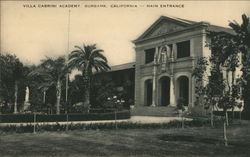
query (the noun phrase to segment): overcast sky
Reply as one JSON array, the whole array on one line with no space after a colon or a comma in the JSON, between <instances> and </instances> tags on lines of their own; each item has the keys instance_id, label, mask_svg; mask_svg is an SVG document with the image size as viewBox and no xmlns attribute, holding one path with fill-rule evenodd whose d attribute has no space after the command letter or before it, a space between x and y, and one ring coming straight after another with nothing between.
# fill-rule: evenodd
<instances>
[{"instance_id":1,"label":"overcast sky","mask_svg":"<svg viewBox=\"0 0 250 157\"><path fill-rule=\"evenodd\" d=\"M206 21L216 25L227 26L229 20L235 20L241 23L241 14L246 13L249 17L250 13L250 1L215 1L193 2L189 1L175 2L168 1L152 2L130 2L126 1L122 2L114 2L110 1L102 2L63 2L15 2L1 1L1 53L6 52L16 54L25 64L37 64L46 56L55 57L67 54L68 8L24 8L23 4L79 4L80 8L71 8L70 33L70 50L73 50L75 45L96 43L98 47L104 50L110 65L115 65L134 61L135 53L133 48L134 46L131 41L135 39L140 35L156 20L162 15L172 16L197 21ZM145 4L184 4L184 8L146 8ZM132 8L110 8L110 4L134 4L143 5L145 7ZM108 8L85 8L84 4L106 4Z\"/></svg>"}]
</instances>

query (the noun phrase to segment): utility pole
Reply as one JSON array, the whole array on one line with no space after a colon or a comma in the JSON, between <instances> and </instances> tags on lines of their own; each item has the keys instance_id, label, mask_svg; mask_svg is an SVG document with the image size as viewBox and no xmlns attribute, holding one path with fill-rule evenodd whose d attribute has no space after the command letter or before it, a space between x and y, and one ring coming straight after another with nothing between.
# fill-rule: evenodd
<instances>
[{"instance_id":1,"label":"utility pole","mask_svg":"<svg viewBox=\"0 0 250 157\"><path fill-rule=\"evenodd\" d=\"M67 39L68 38L67 45L67 49L66 64L67 68L68 66L69 56L68 52L69 54L69 44L70 38L69 40L70 36L70 15L71 11L69 9L68 20L68 35ZM66 78L66 89L65 100L67 108L66 113L68 109L68 89L69 75L68 71L67 69Z\"/></svg>"},{"instance_id":2,"label":"utility pole","mask_svg":"<svg viewBox=\"0 0 250 157\"><path fill-rule=\"evenodd\" d=\"M65 96L66 112L66 131L68 131L68 119L69 121L68 114L68 90L69 74L68 70L67 68L66 78L66 92ZM66 65L68 69L69 54L69 49L70 33L70 12L71 12L69 9L68 18L68 36L67 47L67 51L66 56L67 54L66 59Z\"/></svg>"}]
</instances>

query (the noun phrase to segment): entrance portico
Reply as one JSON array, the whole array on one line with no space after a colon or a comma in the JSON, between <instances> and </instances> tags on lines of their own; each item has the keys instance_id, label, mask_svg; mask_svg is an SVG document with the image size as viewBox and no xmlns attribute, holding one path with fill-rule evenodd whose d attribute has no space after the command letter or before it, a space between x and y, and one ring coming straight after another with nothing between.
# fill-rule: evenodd
<instances>
[{"instance_id":1,"label":"entrance portico","mask_svg":"<svg viewBox=\"0 0 250 157\"><path fill-rule=\"evenodd\" d=\"M143 86L141 89L142 93L143 93L142 97L144 98L144 103L141 105L150 106L176 106L180 98L184 99L185 105L185 106L189 106L193 104L192 100L193 92L191 87L193 86L191 77L191 73L190 72L188 76L187 73L178 73L172 76L168 74L164 73L166 74L162 74L157 77L157 80L154 85L153 79L143 79L144 81ZM155 86L155 91L157 92L153 92L153 86Z\"/></svg>"}]
</instances>

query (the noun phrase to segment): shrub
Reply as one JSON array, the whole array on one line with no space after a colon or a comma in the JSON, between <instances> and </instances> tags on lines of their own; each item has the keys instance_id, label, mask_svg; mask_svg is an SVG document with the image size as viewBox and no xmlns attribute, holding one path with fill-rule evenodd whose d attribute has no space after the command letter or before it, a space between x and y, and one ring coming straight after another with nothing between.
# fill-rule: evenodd
<instances>
[{"instance_id":1,"label":"shrub","mask_svg":"<svg viewBox=\"0 0 250 157\"><path fill-rule=\"evenodd\" d=\"M113 112L110 112L106 113L97 113L79 114L68 114L68 120L71 121L84 121L103 120L113 120L115 116L115 113ZM3 115L0 115L0 122L3 123L13 123L30 122L34 122L34 114L8 114ZM57 115L53 115L37 114L36 117L36 122L59 122L67 121L67 115L65 114ZM129 119L130 117L130 111L128 110L124 110L126 111L118 111L117 114L117 119Z\"/></svg>"},{"instance_id":2,"label":"shrub","mask_svg":"<svg viewBox=\"0 0 250 157\"><path fill-rule=\"evenodd\" d=\"M151 123L145 124L139 123L125 122L121 122L117 123L118 130L119 129L158 129L163 128L161 129L176 128L181 128L181 121L171 121L168 123ZM68 126L68 130L108 130L117 128L115 123L99 123L81 124L77 124L69 123ZM16 133L33 132L34 126L30 124L26 125L16 125L0 126L0 132ZM57 123L52 125L46 124L44 124L36 125L36 132L53 131L66 131L67 126L65 125L67 124L61 124ZM198 127L202 126L208 122L204 119L196 119L192 121L185 121L185 126L190 127Z\"/></svg>"}]
</instances>

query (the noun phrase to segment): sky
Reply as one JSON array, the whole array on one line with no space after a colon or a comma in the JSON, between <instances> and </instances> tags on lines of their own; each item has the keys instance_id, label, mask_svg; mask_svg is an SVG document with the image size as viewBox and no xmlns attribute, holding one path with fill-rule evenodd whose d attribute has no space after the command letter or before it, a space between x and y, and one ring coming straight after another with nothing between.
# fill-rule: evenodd
<instances>
[{"instance_id":1,"label":"sky","mask_svg":"<svg viewBox=\"0 0 250 157\"><path fill-rule=\"evenodd\" d=\"M113 1L87 1L83 2L75 1L62 2L50 1L51 2L40 1L30 2L26 1L22 2L12 1L1 1L1 53L11 53L16 55L24 64L39 64L41 59L47 57L57 57L61 55L65 55L74 49L74 45L93 44L97 44L98 48L103 49L105 55L108 59L110 66L135 61L135 53L132 41L139 37L148 27L162 15L176 17L196 21L205 21L213 24L227 27L229 21L237 20L241 24L241 15L244 13L250 16L250 1L156 1L121 1L117 2ZM42 4L51 4L58 5L72 4L80 6L76 8L70 8L69 51L67 46L68 40L68 26L69 8L63 8L59 7L53 8L38 8ZM154 5L157 4L183 4L185 8L171 8L147 7L147 5ZM139 5L137 8L132 7L126 8L110 8L115 4ZM88 8L84 5L106 5L106 8ZM24 5L35 6L37 7L24 7Z\"/></svg>"}]
</instances>

